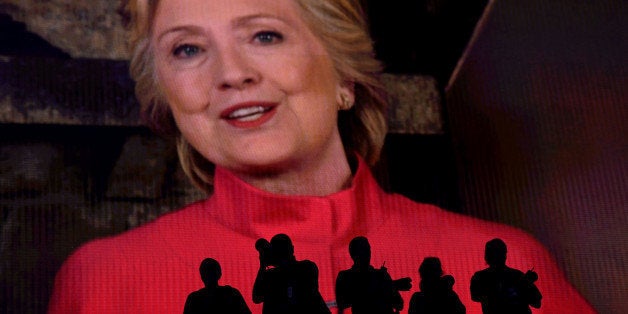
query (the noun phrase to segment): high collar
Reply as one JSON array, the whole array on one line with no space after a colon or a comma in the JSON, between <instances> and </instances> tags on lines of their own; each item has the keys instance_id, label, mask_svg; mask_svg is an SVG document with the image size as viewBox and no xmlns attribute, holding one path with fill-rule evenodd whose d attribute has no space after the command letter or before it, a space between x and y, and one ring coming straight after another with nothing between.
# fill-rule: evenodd
<instances>
[{"instance_id":1,"label":"high collar","mask_svg":"<svg viewBox=\"0 0 628 314\"><path fill-rule=\"evenodd\" d=\"M345 243L352 237L359 234L365 234L383 224L386 219L386 212L381 208L379 196L383 192L372 176L368 167L362 159L358 157L358 166L349 188L326 196L299 196L275 194L254 187L243 181L224 168L217 167L215 172L214 193L208 201L211 216L219 223L228 228L249 237L270 237L278 233L287 233L294 241L307 242Z\"/></svg>"}]
</instances>

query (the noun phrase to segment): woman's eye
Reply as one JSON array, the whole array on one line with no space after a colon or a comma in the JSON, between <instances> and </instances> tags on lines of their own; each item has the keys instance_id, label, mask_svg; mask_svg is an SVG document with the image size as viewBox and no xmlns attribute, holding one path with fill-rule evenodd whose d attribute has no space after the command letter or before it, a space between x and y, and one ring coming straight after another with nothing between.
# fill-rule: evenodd
<instances>
[{"instance_id":1,"label":"woman's eye","mask_svg":"<svg viewBox=\"0 0 628 314\"><path fill-rule=\"evenodd\" d=\"M262 44L271 44L280 42L283 40L283 36L279 33L272 31L261 31L263 32L259 32L254 35L254 40Z\"/></svg>"},{"instance_id":2,"label":"woman's eye","mask_svg":"<svg viewBox=\"0 0 628 314\"><path fill-rule=\"evenodd\" d=\"M173 55L176 57L183 58L188 58L193 56L199 53L201 49L197 46L192 45L188 44L178 45L173 51Z\"/></svg>"}]
</instances>

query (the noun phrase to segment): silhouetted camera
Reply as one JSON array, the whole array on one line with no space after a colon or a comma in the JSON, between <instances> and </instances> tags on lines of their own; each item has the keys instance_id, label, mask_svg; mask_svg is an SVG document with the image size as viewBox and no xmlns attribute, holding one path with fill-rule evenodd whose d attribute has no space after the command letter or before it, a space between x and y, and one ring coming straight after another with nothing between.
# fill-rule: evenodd
<instances>
[{"instance_id":1,"label":"silhouetted camera","mask_svg":"<svg viewBox=\"0 0 628 314\"><path fill-rule=\"evenodd\" d=\"M393 280L393 289L397 290L398 291L407 291L411 290L412 286L412 279L409 277L404 277L399 279Z\"/></svg>"},{"instance_id":2,"label":"silhouetted camera","mask_svg":"<svg viewBox=\"0 0 628 314\"><path fill-rule=\"evenodd\" d=\"M529 270L524 274L524 278L528 283L532 284L538 280L538 275L535 271L531 270Z\"/></svg>"},{"instance_id":3,"label":"silhouetted camera","mask_svg":"<svg viewBox=\"0 0 628 314\"><path fill-rule=\"evenodd\" d=\"M392 280L393 289L397 291L407 291L411 290L412 286L412 279L409 277L403 277L403 278ZM388 273L387 269L385 266L385 261L383 265L379 268L387 273Z\"/></svg>"},{"instance_id":4,"label":"silhouetted camera","mask_svg":"<svg viewBox=\"0 0 628 314\"><path fill-rule=\"evenodd\" d=\"M260 261L263 266L268 266L275 265L276 259L272 251L272 247L269 241L263 238L261 238L256 241L255 246L256 249L259 253Z\"/></svg>"}]
</instances>

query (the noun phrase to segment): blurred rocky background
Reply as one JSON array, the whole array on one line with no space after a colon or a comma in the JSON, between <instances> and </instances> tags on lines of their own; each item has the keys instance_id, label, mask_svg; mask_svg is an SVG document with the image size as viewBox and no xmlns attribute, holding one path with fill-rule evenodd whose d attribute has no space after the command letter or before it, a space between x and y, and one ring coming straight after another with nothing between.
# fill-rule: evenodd
<instances>
[{"instance_id":1,"label":"blurred rocky background","mask_svg":"<svg viewBox=\"0 0 628 314\"><path fill-rule=\"evenodd\" d=\"M121 24L121 20L116 12L119 1L88 1L54 0L43 1L39 0L2 0L0 4L0 11L15 20L22 23L28 31L41 37L46 43L63 51L74 58L87 58L125 60L128 55L126 47L126 33ZM40 50L34 53L43 54ZM23 39L15 38L18 42ZM24 49L33 49L25 46ZM4 34L6 29L2 29Z\"/></svg>"}]
</instances>

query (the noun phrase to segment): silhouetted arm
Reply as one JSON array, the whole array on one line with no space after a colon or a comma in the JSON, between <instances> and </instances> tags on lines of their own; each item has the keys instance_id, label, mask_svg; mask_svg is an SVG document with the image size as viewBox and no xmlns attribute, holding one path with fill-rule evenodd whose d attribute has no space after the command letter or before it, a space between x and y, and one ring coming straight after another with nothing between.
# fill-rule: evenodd
<instances>
[{"instance_id":1,"label":"silhouetted arm","mask_svg":"<svg viewBox=\"0 0 628 314\"><path fill-rule=\"evenodd\" d=\"M193 294L189 294L187 298L185 304L183 313L186 314L194 313L195 311L193 303Z\"/></svg>"},{"instance_id":2,"label":"silhouetted arm","mask_svg":"<svg viewBox=\"0 0 628 314\"><path fill-rule=\"evenodd\" d=\"M466 312L466 308L464 304L462 302L457 294L453 291L451 291L451 295L450 302L454 303L453 304L452 306L454 311L453 313L460 314L465 314Z\"/></svg>"},{"instance_id":3,"label":"silhouetted arm","mask_svg":"<svg viewBox=\"0 0 628 314\"><path fill-rule=\"evenodd\" d=\"M341 271L338 275L336 279L335 289L336 299L339 314L343 313L345 309L351 306L351 303L348 297L348 291L345 273Z\"/></svg>"},{"instance_id":4,"label":"silhouetted arm","mask_svg":"<svg viewBox=\"0 0 628 314\"><path fill-rule=\"evenodd\" d=\"M310 288L312 293L318 293L319 285L318 281L318 277L319 273L317 265L313 262L306 260L309 270L308 272L309 276L308 275L309 280L309 284L308 284Z\"/></svg>"},{"instance_id":5,"label":"silhouetted arm","mask_svg":"<svg viewBox=\"0 0 628 314\"><path fill-rule=\"evenodd\" d=\"M248 307L243 297L240 292L236 289L233 289L233 296L236 303L237 311L236 313L241 314L251 314L251 310ZM236 310L235 308L233 309Z\"/></svg>"},{"instance_id":6,"label":"silhouetted arm","mask_svg":"<svg viewBox=\"0 0 628 314\"><path fill-rule=\"evenodd\" d=\"M526 281L526 302L531 306L537 309L541 307L541 302L542 296L539 290L534 283L533 283Z\"/></svg>"},{"instance_id":7,"label":"silhouetted arm","mask_svg":"<svg viewBox=\"0 0 628 314\"><path fill-rule=\"evenodd\" d=\"M383 274L385 278L384 277L384 281L386 284L386 290L390 292L391 294L391 303L396 312L403 310L404 306L404 302L398 289L396 289L395 284L392 279L389 273L384 268Z\"/></svg>"},{"instance_id":8,"label":"silhouetted arm","mask_svg":"<svg viewBox=\"0 0 628 314\"><path fill-rule=\"evenodd\" d=\"M306 283L309 287L309 294L308 298L310 299L309 303L313 310L315 308L317 309L316 313L332 314L325 302L319 291L318 275L319 273L317 265L313 261L305 260L299 263L306 266L304 267L307 283Z\"/></svg>"},{"instance_id":9,"label":"silhouetted arm","mask_svg":"<svg viewBox=\"0 0 628 314\"><path fill-rule=\"evenodd\" d=\"M266 270L265 269L261 264L254 283L252 297L254 303L257 304L264 302L264 297L267 289L265 281Z\"/></svg>"},{"instance_id":10,"label":"silhouetted arm","mask_svg":"<svg viewBox=\"0 0 628 314\"><path fill-rule=\"evenodd\" d=\"M531 299L529 301L529 305L537 309L541 307L541 302L542 296L540 292L537 287L533 284L532 287L531 295Z\"/></svg>"},{"instance_id":11,"label":"silhouetted arm","mask_svg":"<svg viewBox=\"0 0 628 314\"><path fill-rule=\"evenodd\" d=\"M486 294L482 285L481 280L478 275L479 274L474 274L471 280L470 286L471 298L473 301L477 302L481 302L485 301L486 297Z\"/></svg>"},{"instance_id":12,"label":"silhouetted arm","mask_svg":"<svg viewBox=\"0 0 628 314\"><path fill-rule=\"evenodd\" d=\"M413 294L409 303L408 314L420 314L419 305L418 303L420 302L419 297L420 299L420 294L417 292Z\"/></svg>"}]
</instances>

